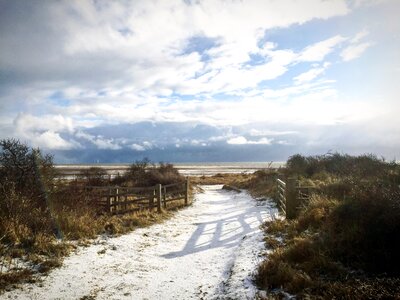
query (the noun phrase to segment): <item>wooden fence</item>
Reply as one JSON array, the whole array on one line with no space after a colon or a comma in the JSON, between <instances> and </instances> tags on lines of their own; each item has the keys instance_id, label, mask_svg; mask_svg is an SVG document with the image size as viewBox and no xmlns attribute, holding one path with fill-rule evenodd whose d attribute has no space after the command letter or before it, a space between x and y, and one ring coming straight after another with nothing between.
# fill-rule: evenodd
<instances>
[{"instance_id":1,"label":"wooden fence","mask_svg":"<svg viewBox=\"0 0 400 300\"><path fill-rule=\"evenodd\" d=\"M288 178L286 183L280 179L276 179L277 189L277 194L278 206L285 215L286 219L292 219L296 217L298 213L299 208L305 201L309 200L313 187L303 187L299 186L298 180L292 178Z\"/></svg>"},{"instance_id":2,"label":"wooden fence","mask_svg":"<svg viewBox=\"0 0 400 300\"><path fill-rule=\"evenodd\" d=\"M283 181L279 179L276 180L277 184L277 194L278 206L283 212L286 216L286 183Z\"/></svg>"},{"instance_id":3,"label":"wooden fence","mask_svg":"<svg viewBox=\"0 0 400 300\"><path fill-rule=\"evenodd\" d=\"M184 200L185 205L188 205L189 201L189 187L190 189L189 178L184 182L165 185L158 184L151 187L130 187L108 186L89 186L85 187L85 200L88 201L97 203L100 207L102 211L113 214L119 214L147 209L152 210L156 208L158 212L161 212L161 208L167 209L169 201Z\"/></svg>"}]
</instances>

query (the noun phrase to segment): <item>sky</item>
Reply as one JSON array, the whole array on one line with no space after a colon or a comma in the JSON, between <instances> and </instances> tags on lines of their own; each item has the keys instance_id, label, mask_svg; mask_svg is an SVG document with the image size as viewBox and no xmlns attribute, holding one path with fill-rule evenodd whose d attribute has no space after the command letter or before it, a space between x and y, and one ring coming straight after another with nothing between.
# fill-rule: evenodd
<instances>
[{"instance_id":1,"label":"sky","mask_svg":"<svg viewBox=\"0 0 400 300\"><path fill-rule=\"evenodd\" d=\"M0 0L0 138L14 138L53 155L56 163L107 163L130 162L147 157L154 161L182 162L283 161L293 154L313 155L334 152L354 154L372 153L389 160L400 159L400 103L398 98L400 69L400 1L394 0L247 0L156 0L142 1L70 0L66 1L26 0Z\"/></svg>"}]
</instances>

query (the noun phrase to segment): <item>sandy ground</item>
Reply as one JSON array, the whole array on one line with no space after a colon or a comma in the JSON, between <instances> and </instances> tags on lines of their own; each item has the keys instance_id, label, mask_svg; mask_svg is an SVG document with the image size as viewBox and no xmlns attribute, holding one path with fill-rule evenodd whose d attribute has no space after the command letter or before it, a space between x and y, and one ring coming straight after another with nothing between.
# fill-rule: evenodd
<instances>
[{"instance_id":1,"label":"sandy ground","mask_svg":"<svg viewBox=\"0 0 400 300\"><path fill-rule=\"evenodd\" d=\"M239 193L221 190L221 186L203 186L204 192L197 194L193 205L177 213L173 219L150 227L136 230L129 234L114 238L105 236L98 238L91 246L79 249L76 253L65 259L63 266L53 271L40 283L26 284L15 290L0 296L3 299L253 299L256 291L251 279L257 266L261 259L260 254L263 250L262 234L258 226L265 220L275 218L277 212L269 201L257 202L245 192Z\"/></svg>"}]
</instances>

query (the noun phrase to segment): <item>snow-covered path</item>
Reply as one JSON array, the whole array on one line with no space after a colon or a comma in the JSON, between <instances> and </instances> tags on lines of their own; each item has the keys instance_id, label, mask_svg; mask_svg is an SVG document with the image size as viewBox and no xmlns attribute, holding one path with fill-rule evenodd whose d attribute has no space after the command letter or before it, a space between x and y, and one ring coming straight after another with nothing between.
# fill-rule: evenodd
<instances>
[{"instance_id":1,"label":"snow-covered path","mask_svg":"<svg viewBox=\"0 0 400 300\"><path fill-rule=\"evenodd\" d=\"M262 249L262 235L258 227L262 221L274 217L277 212L269 202L258 204L245 192L239 193L222 190L220 186L203 186L204 192L196 195L196 200L193 205L177 213L175 217L163 223L136 230L132 233L115 238L101 237L90 247L79 249L78 253L66 258L62 267L53 271L41 284L28 284L19 289L3 294L0 298L9 299L188 299L250 299L254 297L255 290L251 282L251 277L260 259L259 254Z\"/></svg>"}]
</instances>

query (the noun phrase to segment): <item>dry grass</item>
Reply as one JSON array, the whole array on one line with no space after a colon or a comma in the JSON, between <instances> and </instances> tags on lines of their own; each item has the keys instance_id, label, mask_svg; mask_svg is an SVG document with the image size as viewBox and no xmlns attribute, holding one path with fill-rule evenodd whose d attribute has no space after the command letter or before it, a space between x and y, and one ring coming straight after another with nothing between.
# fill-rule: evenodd
<instances>
[{"instance_id":1,"label":"dry grass","mask_svg":"<svg viewBox=\"0 0 400 300\"><path fill-rule=\"evenodd\" d=\"M49 213L38 211L37 216L39 221L33 222L28 210L20 210L17 218L1 218L0 223L2 238L0 242L0 263L5 262L9 267L0 269L0 291L11 287L28 280L33 280L33 275L39 273L45 274L53 268L60 266L63 258L76 247L68 241L77 240L81 244L86 240L94 238L99 234L118 235L128 233L136 228L149 226L163 221L172 217L175 211L185 206L184 199L168 202L167 210L162 209L162 213L157 213L155 208L153 211L146 210L119 215L112 215L98 214L96 210L89 205L85 206L76 206L56 205L52 212L53 219L49 218ZM63 242L55 238L53 227L56 227L63 237Z\"/></svg>"},{"instance_id":2,"label":"dry grass","mask_svg":"<svg viewBox=\"0 0 400 300\"><path fill-rule=\"evenodd\" d=\"M299 156L294 158L286 171L287 176L299 175L300 182L304 185L316 186L318 190L302 208L296 220L288 221L278 220L264 224L266 246L273 251L259 267L257 281L260 287L269 291L282 289L294 294L300 299L400 299L400 260L398 254L400 250L400 242L395 238L400 230L400 192L399 188L400 174L399 167L391 163L386 163L371 156L354 157L334 155L333 156L304 158Z\"/></svg>"},{"instance_id":3,"label":"dry grass","mask_svg":"<svg viewBox=\"0 0 400 300\"><path fill-rule=\"evenodd\" d=\"M15 139L0 140L0 291L10 284L25 280L34 272L45 273L61 264L62 260L74 247L70 240L77 240L82 245L85 240L94 238L99 234L122 234L130 231L138 227L142 227L163 221L173 215L173 211L183 206L183 201L168 202L168 211L157 212L149 210L113 216L104 213L97 203L98 196L87 197L85 187L93 185L115 185L127 187L142 186L153 186L160 183L165 184L184 182L184 178L173 165L161 163L157 166L146 160L136 162L128 169L126 173L110 181L105 170L98 168L93 168L83 171L79 179L73 182L59 181L55 180L55 172L51 155L43 155L39 149L33 149Z\"/></svg>"},{"instance_id":4,"label":"dry grass","mask_svg":"<svg viewBox=\"0 0 400 300\"><path fill-rule=\"evenodd\" d=\"M18 283L26 282L30 282L35 281L31 278L34 272L32 270L25 269L6 273L0 273L0 296L2 291L9 289L12 286Z\"/></svg>"},{"instance_id":5,"label":"dry grass","mask_svg":"<svg viewBox=\"0 0 400 300\"><path fill-rule=\"evenodd\" d=\"M282 219L278 219L273 221L268 221L263 224L263 227L266 233L279 236L286 234L289 224L287 220Z\"/></svg>"},{"instance_id":6,"label":"dry grass","mask_svg":"<svg viewBox=\"0 0 400 300\"><path fill-rule=\"evenodd\" d=\"M81 211L72 211L64 210L57 213L56 219L59 227L65 238L64 242L58 241L53 235L49 234L39 233L31 237L19 235L19 239L26 241L30 239L28 244L28 242L11 245L11 248L5 253L0 253L0 261L10 261L13 266L17 257L37 267L33 269L27 268L12 268L6 272L0 272L0 291L20 283L30 280L35 273L47 273L52 269L61 265L63 257L69 254L76 247L67 240L78 240L82 241L93 238L100 234L118 235L128 233L136 228L149 226L153 224L162 222L172 217L175 211L185 206L183 200L168 202L168 210L164 210L160 213L146 210L121 215L107 216L99 216L93 213L88 209ZM30 234L29 229L25 233Z\"/></svg>"},{"instance_id":7,"label":"dry grass","mask_svg":"<svg viewBox=\"0 0 400 300\"><path fill-rule=\"evenodd\" d=\"M278 175L278 171L274 169L267 169L265 170L260 170L249 176L246 179L236 183L236 186L240 188L244 188L248 190L251 194L253 196L257 198L260 197L275 198L276 192L277 192L276 187L276 179Z\"/></svg>"},{"instance_id":8,"label":"dry grass","mask_svg":"<svg viewBox=\"0 0 400 300\"><path fill-rule=\"evenodd\" d=\"M314 194L303 208L303 212L299 215L296 221L296 231L301 232L307 230L318 230L326 222L328 217L335 208L339 205L338 201L334 199L330 199L320 195Z\"/></svg>"},{"instance_id":9,"label":"dry grass","mask_svg":"<svg viewBox=\"0 0 400 300\"><path fill-rule=\"evenodd\" d=\"M400 250L399 243L394 237L400 229L398 220L400 215L399 194L398 186L399 180L399 170L391 163L387 164L371 156L364 156L360 158L354 158L347 156L334 155L326 157L295 157L285 172L286 177L298 173L302 185L316 187L318 192L304 205L297 219L292 221L278 220L264 224L266 246L273 251L260 266L257 281L259 286L267 290L282 289L297 295L301 299L329 299L336 298L357 299L362 298L375 299L389 299L400 298L400 292L398 272L399 268L398 254ZM259 190L266 195L273 196L273 191L267 180L261 181L262 175L252 179L248 186L257 194ZM380 275L374 274L377 270L384 273ZM347 165L345 170L340 169L343 165ZM355 272L355 268L365 270Z\"/></svg>"},{"instance_id":10,"label":"dry grass","mask_svg":"<svg viewBox=\"0 0 400 300\"><path fill-rule=\"evenodd\" d=\"M230 174L232 173L229 173L225 174L217 174L210 176L201 176L191 177L190 181L194 184L209 185L224 184L239 187L242 183L247 181L255 175L251 174L238 173Z\"/></svg>"}]
</instances>

